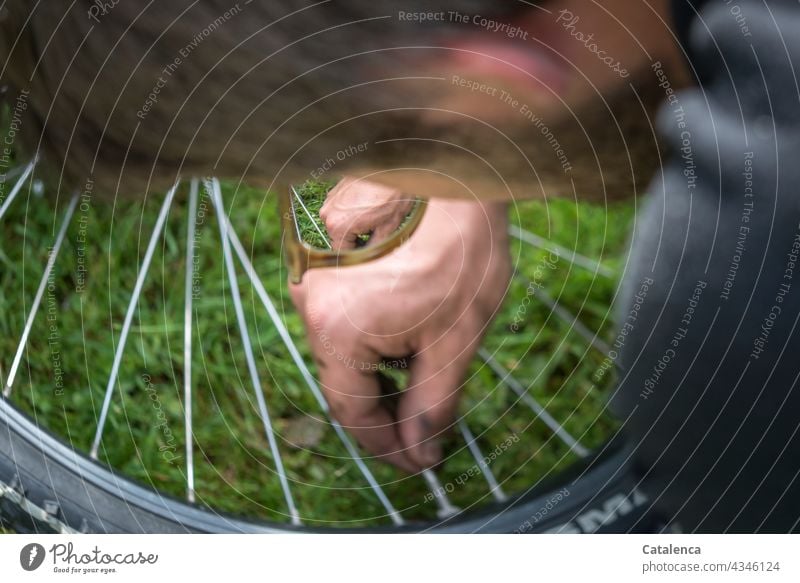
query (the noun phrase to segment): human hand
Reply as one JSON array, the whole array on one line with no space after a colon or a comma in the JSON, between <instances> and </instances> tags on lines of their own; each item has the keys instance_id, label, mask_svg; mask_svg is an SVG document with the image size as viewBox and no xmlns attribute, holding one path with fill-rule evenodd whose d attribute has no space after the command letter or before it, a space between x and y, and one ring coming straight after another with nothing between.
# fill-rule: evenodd
<instances>
[{"instance_id":1,"label":"human hand","mask_svg":"<svg viewBox=\"0 0 800 583\"><path fill-rule=\"evenodd\" d=\"M360 235L370 234L370 242L374 243L386 238L397 229L413 207L414 197L407 196L399 190L363 179L344 177L328 194L324 204L320 210L320 217L325 224L334 250L352 249L357 247Z\"/></svg>"},{"instance_id":2,"label":"human hand","mask_svg":"<svg viewBox=\"0 0 800 583\"><path fill-rule=\"evenodd\" d=\"M441 438L454 422L463 377L485 331L504 297L510 277L506 205L448 201L433 199L418 230L406 243L385 258L354 267L310 270L301 284L290 286L293 302L303 317L319 373L319 379L333 415L369 452L411 473L437 464L441 459ZM408 359L409 386L400 396L396 411L389 411L381 397L378 373L386 368L386 361L398 361Z\"/></svg>"}]
</instances>

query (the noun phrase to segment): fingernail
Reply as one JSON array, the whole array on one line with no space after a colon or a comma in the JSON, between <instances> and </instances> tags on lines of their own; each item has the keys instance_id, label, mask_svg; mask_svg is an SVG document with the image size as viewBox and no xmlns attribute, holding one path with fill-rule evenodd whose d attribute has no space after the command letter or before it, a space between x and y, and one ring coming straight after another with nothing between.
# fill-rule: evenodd
<instances>
[{"instance_id":1,"label":"fingernail","mask_svg":"<svg viewBox=\"0 0 800 583\"><path fill-rule=\"evenodd\" d=\"M442 452L441 451L441 442L437 439L430 439L420 444L420 454L422 463L428 466L436 465L441 459Z\"/></svg>"}]
</instances>

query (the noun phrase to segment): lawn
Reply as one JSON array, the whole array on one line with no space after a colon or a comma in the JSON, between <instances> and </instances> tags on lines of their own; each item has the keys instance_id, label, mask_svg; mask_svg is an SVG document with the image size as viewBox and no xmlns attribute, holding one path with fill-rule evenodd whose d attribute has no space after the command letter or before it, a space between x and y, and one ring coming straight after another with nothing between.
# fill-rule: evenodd
<instances>
[{"instance_id":1,"label":"lawn","mask_svg":"<svg viewBox=\"0 0 800 583\"><path fill-rule=\"evenodd\" d=\"M190 363L193 371L194 457L198 504L219 510L286 523L285 505L249 378L222 257L219 228L209 197L202 191L197 215L192 363L183 357L184 272L186 268L187 184L176 195L147 277L123 358L98 458L135 480L179 497L184 496L186 481L183 411L183 371ZM38 313L9 399L34 419L82 451L89 451L127 305L164 195L155 194L143 199L106 202L95 192L76 210ZM263 387L296 503L307 524L338 526L388 524L382 508L323 416L244 273L237 263L241 293ZM614 421L603 411L611 374L597 379L605 355L593 349L518 279L483 344L584 447L598 447L613 431ZM485 456L510 439L513 444L492 460L491 468L507 493L519 492L574 462L577 458L481 361L475 361L466 380L462 411ZM0 252L0 368L5 380L68 198L51 191L38 195L26 187L2 220ZM601 206L551 200L518 204L510 209L512 222L586 256L600 260L619 275L624 265L627 234L634 212L633 205ZM234 227L305 360L312 365L301 322L287 296L275 196L233 183L223 183L223 197ZM617 279L598 276L571 264L566 256L554 262L549 252L513 241L512 254L519 275L542 284L547 293L603 339L614 337L610 308L617 286ZM368 458L367 463L395 505L407 519L431 518L436 514L425 481ZM491 500L482 477L455 481L476 463L456 431L446 447L447 459L436 471L442 484L452 484L451 501L465 508Z\"/></svg>"}]
</instances>

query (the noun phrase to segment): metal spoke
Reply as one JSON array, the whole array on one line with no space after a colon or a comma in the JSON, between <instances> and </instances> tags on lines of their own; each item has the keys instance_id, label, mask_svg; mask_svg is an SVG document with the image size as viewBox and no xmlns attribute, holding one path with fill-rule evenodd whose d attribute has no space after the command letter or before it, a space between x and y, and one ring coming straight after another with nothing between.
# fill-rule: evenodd
<instances>
[{"instance_id":1,"label":"metal spoke","mask_svg":"<svg viewBox=\"0 0 800 583\"><path fill-rule=\"evenodd\" d=\"M34 159L26 166L22 174L8 195L0 208L0 218L1 220L9 207L20 191L24 183L30 175L36 163L36 159Z\"/></svg>"},{"instance_id":2,"label":"metal spoke","mask_svg":"<svg viewBox=\"0 0 800 583\"><path fill-rule=\"evenodd\" d=\"M50 253L38 288L30 309L16 353L10 369L2 395L7 398L10 394L27 342L37 312L48 283L49 278L62 245L70 222L78 202L78 196L74 194L67 208L61 225ZM29 165L25 177L33 166Z\"/></svg>"},{"instance_id":3,"label":"metal spoke","mask_svg":"<svg viewBox=\"0 0 800 583\"><path fill-rule=\"evenodd\" d=\"M311 221L315 229L325 243L330 250L331 246L327 236L323 232L315 219L312 215L299 194L293 186L291 186L292 191L305 213Z\"/></svg>"},{"instance_id":4,"label":"metal spoke","mask_svg":"<svg viewBox=\"0 0 800 583\"><path fill-rule=\"evenodd\" d=\"M503 502L507 500L507 496L503 491L485 460L486 460L478 446L475 438L465 421L461 418L458 423L459 430L484 477L490 489L490 492L498 502Z\"/></svg>"},{"instance_id":5,"label":"metal spoke","mask_svg":"<svg viewBox=\"0 0 800 583\"><path fill-rule=\"evenodd\" d=\"M479 356L493 371L536 415L576 454L581 457L589 456L589 450L583 446L559 423L529 394L528 390L485 349L481 348L478 352Z\"/></svg>"},{"instance_id":6,"label":"metal spoke","mask_svg":"<svg viewBox=\"0 0 800 583\"><path fill-rule=\"evenodd\" d=\"M458 507L452 504L447 496L445 489L439 481L435 473L431 469L422 470L422 475L433 495L438 508L437 515L439 519L446 519L455 515L462 511Z\"/></svg>"},{"instance_id":7,"label":"metal spoke","mask_svg":"<svg viewBox=\"0 0 800 583\"><path fill-rule=\"evenodd\" d=\"M570 329L573 330L586 340L590 345L601 353L606 355L611 351L611 347L604 341L590 331L578 318L565 308L563 307L542 289L536 289L535 296L553 312L557 317L570 326ZM525 285L527 289L531 289L532 283L526 278L522 276L518 276L519 281Z\"/></svg>"},{"instance_id":8,"label":"metal spoke","mask_svg":"<svg viewBox=\"0 0 800 583\"><path fill-rule=\"evenodd\" d=\"M223 249L223 256L228 276L232 297L248 368L255 394L259 411L264 427L289 512L292 524L297 525L302 524L293 498L275 437L254 356L240 295L230 243L227 215L223 206L220 185L218 179L212 179L206 183L206 187L210 187L213 202L218 216Z\"/></svg>"},{"instance_id":9,"label":"metal spoke","mask_svg":"<svg viewBox=\"0 0 800 583\"><path fill-rule=\"evenodd\" d=\"M98 452L109 410L114 387L117 382L119 369L132 322L147 273L155 251L158 240L162 232L173 199L178 186L177 182L168 192L159 214L138 273L133 292L126 313L105 392L104 399L90 454L92 458L97 459Z\"/></svg>"},{"instance_id":10,"label":"metal spoke","mask_svg":"<svg viewBox=\"0 0 800 583\"><path fill-rule=\"evenodd\" d=\"M2 175L3 177L2 182L5 182L14 178L23 172L26 166L16 166L10 169Z\"/></svg>"},{"instance_id":11,"label":"metal spoke","mask_svg":"<svg viewBox=\"0 0 800 583\"><path fill-rule=\"evenodd\" d=\"M402 526L405 522L399 512L395 509L371 472L358 453L356 448L340 424L331 418L329 406L308 367L299 352L291 336L283 323L273 302L263 285L232 226L228 220L228 233L234 249L264 307L278 332L292 359L299 370L306 384L322 410L328 418L333 428L340 440L394 523Z\"/></svg>"},{"instance_id":12,"label":"metal spoke","mask_svg":"<svg viewBox=\"0 0 800 583\"><path fill-rule=\"evenodd\" d=\"M528 244L554 253L560 258L564 258L568 260L572 263L603 276L610 278L614 278L615 274L613 270L594 260L528 231L516 225L509 226L509 234L523 242Z\"/></svg>"},{"instance_id":13,"label":"metal spoke","mask_svg":"<svg viewBox=\"0 0 800 583\"><path fill-rule=\"evenodd\" d=\"M193 448L192 405L192 315L194 271L194 263L198 182L195 177L190 184L187 233L185 292L184 321L184 411L185 433L185 453L187 460L187 478L186 497L189 502L195 502Z\"/></svg>"}]
</instances>

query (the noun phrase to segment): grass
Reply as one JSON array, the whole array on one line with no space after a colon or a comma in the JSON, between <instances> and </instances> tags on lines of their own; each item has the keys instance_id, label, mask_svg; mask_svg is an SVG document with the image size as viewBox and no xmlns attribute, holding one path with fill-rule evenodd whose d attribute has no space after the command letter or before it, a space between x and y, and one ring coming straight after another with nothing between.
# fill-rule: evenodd
<instances>
[{"instance_id":1,"label":"grass","mask_svg":"<svg viewBox=\"0 0 800 583\"><path fill-rule=\"evenodd\" d=\"M335 186L337 181L325 181L309 180L296 188L296 192L301 199L308 213L294 200L296 222L298 226L301 240L318 249L324 249L329 247L330 238L323 221L319 220L319 212L325 201L328 192Z\"/></svg>"},{"instance_id":2,"label":"grass","mask_svg":"<svg viewBox=\"0 0 800 583\"><path fill-rule=\"evenodd\" d=\"M295 219L300 235L301 240L318 249L325 249L330 247L330 237L324 222L319 219L319 212L325 202L328 192L334 188L338 181L334 180L323 181L319 180L308 180L295 189L302 202L302 206L295 201ZM356 247L361 247L367 245L372 237L372 233L356 234ZM409 220L413 213L409 213L398 228L402 227Z\"/></svg>"},{"instance_id":3,"label":"grass","mask_svg":"<svg viewBox=\"0 0 800 583\"><path fill-rule=\"evenodd\" d=\"M144 200L103 202L96 196L76 211L33 328L11 398L17 406L82 452L90 447L128 300L163 196L153 195ZM208 196L202 196L196 234L198 274L193 315L194 433L198 503L212 508L286 523L285 506L256 406L223 266L218 227ZM176 197L146 281L122 362L99 458L131 478L178 497L184 495L185 473L183 422L183 322L187 189L183 187ZM341 526L387 524L379 504L330 428L308 420L324 418L240 268L239 283L263 386L297 505L308 524ZM611 379L594 380L604 358L534 298L529 304L525 283L516 282L484 342L545 407L588 447L598 446L613 430L614 422L604 412L604 395ZM491 463L506 492L518 492L574 462L576 458L483 364L475 362L468 373L462 410L485 455L512 437L517 440ZM25 188L3 220L0 250L0 366L6 375L66 202L51 195L37 197ZM521 204L510 210L513 222L620 270L632 206L604 207L553 200ZM281 256L278 214L274 198L261 191L226 183L222 191L234 226L306 361L312 364L301 321L288 299ZM547 292L605 338L613 337L609 309L617 282L595 276L562 260L543 270L548 253L513 242L512 252L518 272L542 283ZM410 519L433 518L436 507L424 497L428 491L420 476L407 476L375 460L367 462L395 505ZM476 463L455 434L446 446L447 460L437 472L443 484L454 483L451 500L465 508L490 500L482 477L454 482ZM86 268L85 290L76 293L82 257ZM317 185L316 213L328 185ZM525 307L518 330L511 328Z\"/></svg>"}]
</instances>

